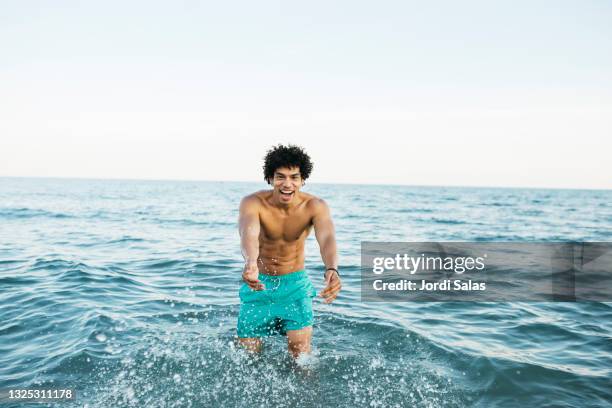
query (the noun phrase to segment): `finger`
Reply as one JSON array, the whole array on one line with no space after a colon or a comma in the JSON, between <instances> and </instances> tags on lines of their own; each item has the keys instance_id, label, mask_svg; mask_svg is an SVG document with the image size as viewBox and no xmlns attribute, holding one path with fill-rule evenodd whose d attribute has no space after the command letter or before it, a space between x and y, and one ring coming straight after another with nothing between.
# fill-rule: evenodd
<instances>
[{"instance_id":1,"label":"finger","mask_svg":"<svg viewBox=\"0 0 612 408\"><path fill-rule=\"evenodd\" d=\"M328 292L324 290L325 291L321 291L320 294L321 297L325 298L329 296L329 293Z\"/></svg>"},{"instance_id":2,"label":"finger","mask_svg":"<svg viewBox=\"0 0 612 408\"><path fill-rule=\"evenodd\" d=\"M327 290L322 292L321 296L325 298L329 297L332 293L331 291Z\"/></svg>"},{"instance_id":3,"label":"finger","mask_svg":"<svg viewBox=\"0 0 612 408\"><path fill-rule=\"evenodd\" d=\"M332 289L327 292L328 295L337 295L339 292L340 291L339 288L334 288L336 289Z\"/></svg>"},{"instance_id":4,"label":"finger","mask_svg":"<svg viewBox=\"0 0 612 408\"><path fill-rule=\"evenodd\" d=\"M326 286L321 292L323 294L327 294L332 288L332 286L328 286L330 285Z\"/></svg>"},{"instance_id":5,"label":"finger","mask_svg":"<svg viewBox=\"0 0 612 408\"><path fill-rule=\"evenodd\" d=\"M327 297L335 293L333 290L330 289L323 291L321 294L322 297Z\"/></svg>"},{"instance_id":6,"label":"finger","mask_svg":"<svg viewBox=\"0 0 612 408\"><path fill-rule=\"evenodd\" d=\"M339 288L337 289L335 289L327 291L324 295L324 297L337 296L337 295L339 292L340 291Z\"/></svg>"},{"instance_id":7,"label":"finger","mask_svg":"<svg viewBox=\"0 0 612 408\"><path fill-rule=\"evenodd\" d=\"M326 300L327 300L331 298L335 298L337 295L337 293L331 292L328 293L323 296Z\"/></svg>"},{"instance_id":8,"label":"finger","mask_svg":"<svg viewBox=\"0 0 612 408\"><path fill-rule=\"evenodd\" d=\"M332 290L339 289L341 287L341 283L339 282L335 283L334 283L330 285L330 289L334 289Z\"/></svg>"},{"instance_id":9,"label":"finger","mask_svg":"<svg viewBox=\"0 0 612 408\"><path fill-rule=\"evenodd\" d=\"M259 281L255 282L247 283L247 284L251 289L256 290L262 290L264 289L264 285L260 282Z\"/></svg>"},{"instance_id":10,"label":"finger","mask_svg":"<svg viewBox=\"0 0 612 408\"><path fill-rule=\"evenodd\" d=\"M339 293L333 293L326 297L326 299L330 300L329 299L333 300L337 298L338 294Z\"/></svg>"},{"instance_id":11,"label":"finger","mask_svg":"<svg viewBox=\"0 0 612 408\"><path fill-rule=\"evenodd\" d=\"M339 282L338 284L332 285L327 287L323 289L322 293L325 294L331 292L336 292L340 290L341 286L341 285Z\"/></svg>"},{"instance_id":12,"label":"finger","mask_svg":"<svg viewBox=\"0 0 612 408\"><path fill-rule=\"evenodd\" d=\"M324 301L328 304L333 302L336 298L336 296L333 296L328 298Z\"/></svg>"},{"instance_id":13,"label":"finger","mask_svg":"<svg viewBox=\"0 0 612 408\"><path fill-rule=\"evenodd\" d=\"M340 288L335 288L335 289L328 291L325 296L327 298L332 297L336 298L339 292L340 292Z\"/></svg>"}]
</instances>

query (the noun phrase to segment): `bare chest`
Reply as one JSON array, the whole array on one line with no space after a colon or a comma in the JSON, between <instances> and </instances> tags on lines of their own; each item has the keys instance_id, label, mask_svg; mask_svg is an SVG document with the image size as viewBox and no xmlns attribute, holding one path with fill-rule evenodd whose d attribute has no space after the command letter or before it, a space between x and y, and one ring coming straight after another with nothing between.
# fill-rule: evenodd
<instances>
[{"instance_id":1,"label":"bare chest","mask_svg":"<svg viewBox=\"0 0 612 408\"><path fill-rule=\"evenodd\" d=\"M267 211L260 214L261 231L267 239L274 241L281 240L288 242L296 241L308 235L312 226L312 222L311 217L303 213L291 214L287 214L277 211Z\"/></svg>"}]
</instances>

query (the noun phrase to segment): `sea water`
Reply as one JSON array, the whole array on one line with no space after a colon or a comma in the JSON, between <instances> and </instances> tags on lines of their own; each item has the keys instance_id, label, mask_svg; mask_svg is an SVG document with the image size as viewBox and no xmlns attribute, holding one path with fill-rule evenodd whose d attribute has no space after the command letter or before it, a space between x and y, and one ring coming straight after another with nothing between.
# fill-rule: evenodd
<instances>
[{"instance_id":1,"label":"sea water","mask_svg":"<svg viewBox=\"0 0 612 408\"><path fill-rule=\"evenodd\" d=\"M612 303L432 303L369 303L360 301L360 241L610 241L612 237L612 191L423 187L308 184L304 190L324 198L331 208L336 230L344 290L331 306L315 299L314 353L294 361L288 356L284 337L268 338L261 356L251 358L234 345L242 261L237 230L238 203L243 195L268 187L263 183L199 182L0 178L0 388L75 388L78 398L61 406L110 407L270 407L281 406L308 407L379 407L610 406L612 402ZM322 265L315 238L307 239L306 268L317 290L323 289ZM15 403L15 407L42 405Z\"/></svg>"}]
</instances>

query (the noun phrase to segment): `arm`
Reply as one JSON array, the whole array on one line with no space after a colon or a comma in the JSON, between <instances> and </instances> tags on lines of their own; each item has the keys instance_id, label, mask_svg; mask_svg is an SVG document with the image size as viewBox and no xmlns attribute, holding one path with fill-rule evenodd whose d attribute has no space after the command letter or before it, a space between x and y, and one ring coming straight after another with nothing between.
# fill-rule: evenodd
<instances>
[{"instance_id":1,"label":"arm","mask_svg":"<svg viewBox=\"0 0 612 408\"><path fill-rule=\"evenodd\" d=\"M242 254L245 260L245 265L243 273L243 279L252 289L261 290L263 287L258 278L259 271L258 270L257 261L259 254L259 236L260 232L259 209L259 203L257 198L253 196L247 196L241 202L239 212L239 231L241 242L241 248Z\"/></svg>"},{"instance_id":2,"label":"arm","mask_svg":"<svg viewBox=\"0 0 612 408\"><path fill-rule=\"evenodd\" d=\"M326 269L325 275L326 288L321 292L321 296L324 297L327 303L331 303L336 298L341 287L339 275L335 272L327 269L332 268L338 269L338 260L334 226L330 214L329 208L323 200L317 200L313 220L313 224L315 231L315 235L320 248L321 256Z\"/></svg>"}]
</instances>

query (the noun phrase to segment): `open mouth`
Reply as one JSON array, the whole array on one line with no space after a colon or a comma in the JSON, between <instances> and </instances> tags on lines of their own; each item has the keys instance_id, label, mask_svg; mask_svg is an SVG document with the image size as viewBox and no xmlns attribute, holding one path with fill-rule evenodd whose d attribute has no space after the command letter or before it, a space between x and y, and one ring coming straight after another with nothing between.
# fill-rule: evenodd
<instances>
[{"instance_id":1,"label":"open mouth","mask_svg":"<svg viewBox=\"0 0 612 408\"><path fill-rule=\"evenodd\" d=\"M293 191L287 190L281 190L280 192L282 197L287 198L287 199L292 197L294 193Z\"/></svg>"}]
</instances>

